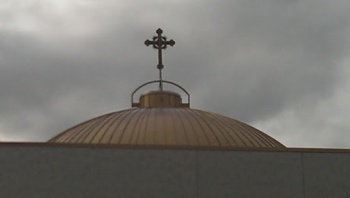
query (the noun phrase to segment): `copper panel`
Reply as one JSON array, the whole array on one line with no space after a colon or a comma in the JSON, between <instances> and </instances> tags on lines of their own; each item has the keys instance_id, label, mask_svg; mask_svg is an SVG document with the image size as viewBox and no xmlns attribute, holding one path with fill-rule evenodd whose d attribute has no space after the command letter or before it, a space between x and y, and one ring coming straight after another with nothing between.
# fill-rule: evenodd
<instances>
[{"instance_id":1,"label":"copper panel","mask_svg":"<svg viewBox=\"0 0 350 198\"><path fill-rule=\"evenodd\" d=\"M189 147L212 148L240 147L255 148L286 148L282 144L261 131L242 122L228 117L217 114L199 110L186 108L135 108L104 115L90 120L69 129L48 141L52 143L96 144L132 145L141 146L150 146Z\"/></svg>"}]
</instances>

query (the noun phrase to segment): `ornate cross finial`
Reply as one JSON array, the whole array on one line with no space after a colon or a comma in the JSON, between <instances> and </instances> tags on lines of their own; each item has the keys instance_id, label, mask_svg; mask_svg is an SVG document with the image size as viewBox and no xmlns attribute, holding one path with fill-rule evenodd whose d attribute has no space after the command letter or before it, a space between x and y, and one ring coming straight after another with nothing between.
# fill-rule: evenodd
<instances>
[{"instance_id":1,"label":"ornate cross finial","mask_svg":"<svg viewBox=\"0 0 350 198\"><path fill-rule=\"evenodd\" d=\"M154 47L152 48L158 49L158 63L157 68L159 69L160 83L160 89L163 90L162 83L162 70L164 67L164 65L162 63L162 50L167 48L167 45L173 46L175 43L175 41L171 39L170 41L167 41L167 38L161 35L163 33L162 29L158 28L156 32L158 36L154 36L152 41L148 40L148 38L145 42L146 47L147 46L151 45Z\"/></svg>"}]
</instances>

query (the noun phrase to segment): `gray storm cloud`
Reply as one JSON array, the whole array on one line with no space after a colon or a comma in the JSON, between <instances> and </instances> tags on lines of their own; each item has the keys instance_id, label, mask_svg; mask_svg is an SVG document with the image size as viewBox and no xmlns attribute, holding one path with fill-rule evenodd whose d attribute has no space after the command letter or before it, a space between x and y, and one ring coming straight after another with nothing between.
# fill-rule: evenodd
<instances>
[{"instance_id":1,"label":"gray storm cloud","mask_svg":"<svg viewBox=\"0 0 350 198\"><path fill-rule=\"evenodd\" d=\"M349 143L342 142L350 127L347 123L348 112L344 110L349 104L346 99L340 97L341 93L348 89L349 85L345 83L347 68L345 63L349 58L349 3L345 1L330 2L326 1L245 1L168 1L141 1L137 4L118 1L39 1L32 3L0 6L3 12L0 16L0 86L0 138L4 140L44 141L63 130L87 119L109 112L129 108L130 93L141 83L157 78L156 63L156 52L143 44L144 40L152 37L159 26L167 37L176 41L175 46L165 50L164 59L165 66L164 75L165 79L174 81L184 86L191 94L191 103L193 107L223 114L254 125L289 146L342 147L350 147ZM330 115L336 115L331 123L326 122Z\"/></svg>"}]
</instances>

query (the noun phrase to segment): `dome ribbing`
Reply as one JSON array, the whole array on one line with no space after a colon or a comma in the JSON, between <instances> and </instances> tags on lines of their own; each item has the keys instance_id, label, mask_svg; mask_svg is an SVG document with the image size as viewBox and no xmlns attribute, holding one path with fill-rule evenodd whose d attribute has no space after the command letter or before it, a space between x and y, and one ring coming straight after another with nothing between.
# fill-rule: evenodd
<instances>
[{"instance_id":1,"label":"dome ribbing","mask_svg":"<svg viewBox=\"0 0 350 198\"><path fill-rule=\"evenodd\" d=\"M187 108L134 108L100 116L80 124L67 130L53 138L48 142L56 143L99 144L126 145L143 146L160 146L183 147L194 147L217 148L233 147L270 148L285 148L282 144L259 130L244 123L228 117L213 113Z\"/></svg>"}]
</instances>

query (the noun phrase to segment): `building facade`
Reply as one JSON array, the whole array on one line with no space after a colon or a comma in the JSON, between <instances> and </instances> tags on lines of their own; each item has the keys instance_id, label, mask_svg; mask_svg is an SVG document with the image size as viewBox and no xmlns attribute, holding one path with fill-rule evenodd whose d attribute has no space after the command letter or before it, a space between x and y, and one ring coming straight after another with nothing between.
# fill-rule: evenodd
<instances>
[{"instance_id":1,"label":"building facade","mask_svg":"<svg viewBox=\"0 0 350 198\"><path fill-rule=\"evenodd\" d=\"M29 143L1 143L0 148L0 181L1 197L12 198L24 197L37 198L53 198L102 197L106 198L113 197L137 198L142 197L196 198L258 197L267 198L275 197L298 198L317 198L321 197L344 198L349 197L350 189L350 154L349 150L313 149L238 149L231 150L158 148L138 148L115 146L63 144Z\"/></svg>"}]
</instances>

